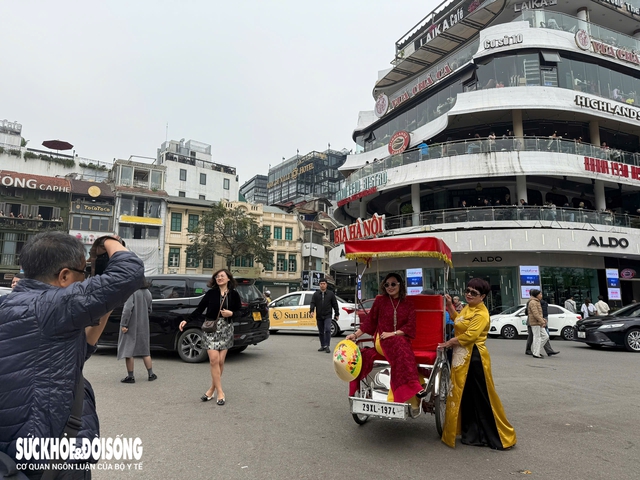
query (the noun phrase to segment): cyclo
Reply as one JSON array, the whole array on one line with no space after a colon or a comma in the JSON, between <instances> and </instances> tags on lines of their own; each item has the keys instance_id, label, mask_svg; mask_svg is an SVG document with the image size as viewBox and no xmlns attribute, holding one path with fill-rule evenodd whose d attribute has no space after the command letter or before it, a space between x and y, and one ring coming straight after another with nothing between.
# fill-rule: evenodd
<instances>
[{"instance_id":1,"label":"cyclo","mask_svg":"<svg viewBox=\"0 0 640 480\"><path fill-rule=\"evenodd\" d=\"M391 382L391 366L382 355L376 353L372 371L365 377L359 380L356 391L349 399L351 413L356 423L362 425L371 417L390 419L416 419L424 413L435 415L437 434L442 435L445 420L446 402L450 387L450 368L445 349L437 347L445 340L445 300L442 295L428 294L407 295L407 300L413 302L416 312L416 336L410 343L416 359L416 367L419 373L425 380L427 393L420 402L420 408L412 408L411 404L388 401ZM362 276L373 259L377 260L377 271L397 271L442 262L445 284L452 264L450 248L440 239L429 237L412 238L384 238L365 240L345 241L344 246L346 259L356 261L355 269L358 280L358 291L356 296L360 298L360 288ZM373 346L374 339L370 337L366 339L361 337L357 341L359 348ZM365 263L362 272L358 273L358 263ZM431 263L427 261L416 262L417 259L432 259Z\"/></svg>"}]
</instances>

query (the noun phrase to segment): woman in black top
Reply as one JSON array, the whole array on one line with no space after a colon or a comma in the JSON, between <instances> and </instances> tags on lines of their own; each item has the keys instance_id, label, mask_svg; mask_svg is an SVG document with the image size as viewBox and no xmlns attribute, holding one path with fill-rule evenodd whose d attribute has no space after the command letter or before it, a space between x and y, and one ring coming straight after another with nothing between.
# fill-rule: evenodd
<instances>
[{"instance_id":1,"label":"woman in black top","mask_svg":"<svg viewBox=\"0 0 640 480\"><path fill-rule=\"evenodd\" d=\"M214 273L208 285L210 289L205 295L196 309L187 319L181 322L179 327L182 331L187 322L196 318L206 310L205 319L214 320L219 317L216 333L204 333L204 342L207 349L211 368L212 385L201 398L202 401L210 401L217 390L217 405L225 405L225 397L221 383L221 377L224 367L224 363L228 349L232 347L234 330L233 323L233 317L240 312L242 306L240 297L235 288L237 284L229 270L222 269Z\"/></svg>"}]
</instances>

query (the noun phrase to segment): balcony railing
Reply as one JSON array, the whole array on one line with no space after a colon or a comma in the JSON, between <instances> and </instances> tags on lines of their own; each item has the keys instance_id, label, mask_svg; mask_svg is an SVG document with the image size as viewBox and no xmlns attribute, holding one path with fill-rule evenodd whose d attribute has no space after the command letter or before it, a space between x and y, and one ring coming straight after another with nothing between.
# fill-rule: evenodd
<instances>
[{"instance_id":1,"label":"balcony railing","mask_svg":"<svg viewBox=\"0 0 640 480\"><path fill-rule=\"evenodd\" d=\"M516 222L536 221L540 222L545 226L563 226L559 222L573 223L588 228L593 225L600 225L633 228L640 228L640 217L624 214L616 214L609 212L600 212L578 208L566 208L543 206L497 206L493 207L479 207L444 209L421 212L417 214L418 223L414 224L414 214L407 214L385 218L385 230L416 226L428 226L450 224L465 224L509 221Z\"/></svg>"},{"instance_id":2,"label":"balcony railing","mask_svg":"<svg viewBox=\"0 0 640 480\"><path fill-rule=\"evenodd\" d=\"M525 10L522 14L513 21L528 21L531 28L545 28L574 33L579 29L584 29L589 33L591 37L610 45L635 51L640 50L640 41L633 37L579 19L570 15L542 10Z\"/></svg>"},{"instance_id":3,"label":"balcony railing","mask_svg":"<svg viewBox=\"0 0 640 480\"><path fill-rule=\"evenodd\" d=\"M0 228L15 230L66 230L64 223L64 221L44 220L20 218L14 218L3 216L5 217L0 217Z\"/></svg>"},{"instance_id":4,"label":"balcony railing","mask_svg":"<svg viewBox=\"0 0 640 480\"><path fill-rule=\"evenodd\" d=\"M640 166L640 153L633 153L611 148L604 148L594 145L560 138L540 137L507 137L494 140L484 139L472 139L428 145L428 153L422 153L420 149L416 148L366 165L350 175L346 182L348 184L372 174L400 166L438 158L472 154L518 151L527 151L550 152L581 155L614 161L634 166Z\"/></svg>"}]
</instances>

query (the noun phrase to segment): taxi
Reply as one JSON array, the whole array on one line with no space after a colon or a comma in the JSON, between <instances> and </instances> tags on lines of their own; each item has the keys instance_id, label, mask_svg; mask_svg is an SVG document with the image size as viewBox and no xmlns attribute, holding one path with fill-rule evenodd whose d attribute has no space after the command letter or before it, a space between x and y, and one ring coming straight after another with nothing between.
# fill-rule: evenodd
<instances>
[{"instance_id":1,"label":"taxi","mask_svg":"<svg viewBox=\"0 0 640 480\"><path fill-rule=\"evenodd\" d=\"M282 296L272 301L269 305L270 332L275 332L279 330L288 330L311 331L317 332L317 328L315 314L311 315L309 311L311 301L314 291L297 291ZM349 303L337 296L336 296L340 313L338 321L332 320L331 331L331 336L336 336L348 330L353 330L353 327L355 307L353 303Z\"/></svg>"}]
</instances>

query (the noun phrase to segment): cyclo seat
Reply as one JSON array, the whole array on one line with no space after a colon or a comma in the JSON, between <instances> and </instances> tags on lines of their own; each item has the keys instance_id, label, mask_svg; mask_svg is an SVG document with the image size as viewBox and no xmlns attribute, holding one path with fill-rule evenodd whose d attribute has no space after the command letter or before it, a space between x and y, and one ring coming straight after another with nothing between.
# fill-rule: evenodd
<instances>
[{"instance_id":1,"label":"cyclo seat","mask_svg":"<svg viewBox=\"0 0 640 480\"><path fill-rule=\"evenodd\" d=\"M444 307L444 297L437 295L416 295L406 297L411 301L413 301L416 312L416 336L412 341L412 349L416 358L417 363L421 364L434 365L436 358L438 344L444 342L444 324L445 320Z\"/></svg>"}]
</instances>

